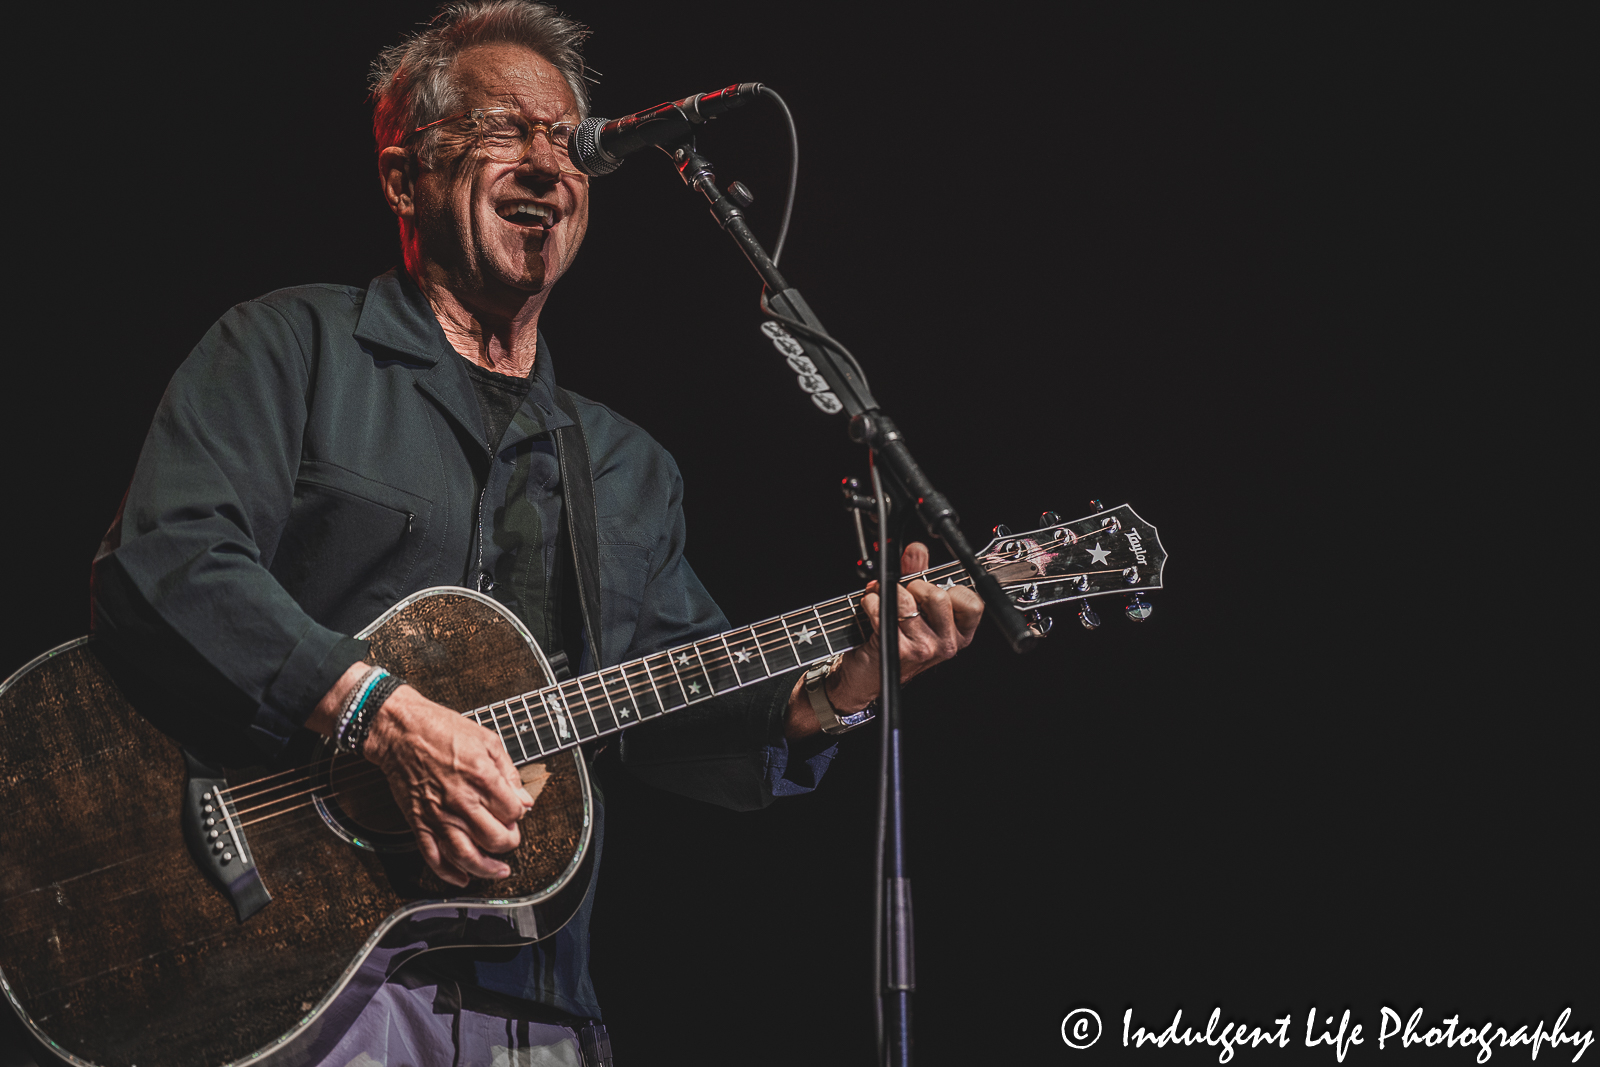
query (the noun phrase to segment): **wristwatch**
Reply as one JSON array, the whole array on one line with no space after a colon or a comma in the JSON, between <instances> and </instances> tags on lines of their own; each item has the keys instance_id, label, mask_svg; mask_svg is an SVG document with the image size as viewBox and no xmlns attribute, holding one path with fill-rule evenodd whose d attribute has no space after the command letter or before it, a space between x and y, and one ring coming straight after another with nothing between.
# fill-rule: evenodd
<instances>
[{"instance_id":1,"label":"wristwatch","mask_svg":"<svg viewBox=\"0 0 1600 1067\"><path fill-rule=\"evenodd\" d=\"M876 718L874 704L855 712L842 713L832 705L826 690L826 681L843 659L843 654L838 654L816 665L802 675L802 688L806 695L823 732L832 735L844 734Z\"/></svg>"}]
</instances>

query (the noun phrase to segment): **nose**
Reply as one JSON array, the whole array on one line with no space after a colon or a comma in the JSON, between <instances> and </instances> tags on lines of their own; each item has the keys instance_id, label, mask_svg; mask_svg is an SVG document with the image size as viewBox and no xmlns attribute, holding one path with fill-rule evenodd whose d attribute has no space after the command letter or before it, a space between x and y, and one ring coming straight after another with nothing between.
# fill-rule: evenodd
<instances>
[{"instance_id":1,"label":"nose","mask_svg":"<svg viewBox=\"0 0 1600 1067\"><path fill-rule=\"evenodd\" d=\"M563 173L571 172L565 152L555 146L548 129L540 125L530 131L528 149L519 164L545 180L557 181Z\"/></svg>"}]
</instances>

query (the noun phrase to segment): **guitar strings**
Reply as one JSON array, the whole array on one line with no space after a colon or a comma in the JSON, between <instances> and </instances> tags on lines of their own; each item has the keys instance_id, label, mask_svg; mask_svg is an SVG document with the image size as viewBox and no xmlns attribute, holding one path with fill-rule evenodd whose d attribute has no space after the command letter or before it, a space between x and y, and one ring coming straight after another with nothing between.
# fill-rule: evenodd
<instances>
[{"instance_id":1,"label":"guitar strings","mask_svg":"<svg viewBox=\"0 0 1600 1067\"><path fill-rule=\"evenodd\" d=\"M250 793L240 793L236 791L250 787L259 787L275 779L290 776L302 777L307 768L297 767L252 780L237 787L231 787L221 791L231 795L236 802L245 802L278 788L289 788L299 784L299 781L288 781ZM524 699L535 694L543 695L553 689L558 690L563 686L569 686L576 682L582 683L579 691L586 691L590 689L588 681L596 677L601 671L582 679L573 679L511 698L510 700ZM820 604L809 610L827 609L829 615L838 621L839 610L836 606L842 601L849 601L865 594L859 593ZM947 571L956 565L945 564L903 578L903 582L908 583L919 577L937 576L939 572ZM479 713L499 707L507 707L509 712L509 700L502 700L461 714L472 716L476 720ZM771 651L782 647L787 642L774 639L758 646L762 652ZM731 662L725 653L718 659L714 655L712 661L707 663L706 667L719 666L731 666ZM539 725L553 726L550 716L546 713L541 713ZM669 652L682 652L689 649L694 649L698 641L677 649L665 650ZM644 673L634 672L628 675L629 680L636 680L647 676L648 670ZM788 616L781 616L765 622L781 623ZM640 660L617 666L628 667L643 661ZM764 623L759 622L747 628L753 630ZM663 653L653 653L643 659L653 658ZM328 759L321 759L317 763L329 763ZM804 614L804 612L797 612L791 614ZM543 700L538 703L543 707ZM615 668L604 668L610 670Z\"/></svg>"},{"instance_id":2,"label":"guitar strings","mask_svg":"<svg viewBox=\"0 0 1600 1067\"><path fill-rule=\"evenodd\" d=\"M536 730L541 725L553 733L551 719L548 714L541 714L537 719L525 710L523 717L529 721L529 728L519 728L516 724L516 718L509 701L501 701L476 709L469 713L479 725L484 725L481 715L487 711L498 735L509 756L511 751L507 734L500 726L497 708L505 711L507 720L513 729L510 737L518 740L518 748L524 752L524 764L569 749L582 740L588 740L615 732L624 727L609 700L607 705L612 712L612 719L616 726L603 728L595 708L599 706L598 702L586 698L597 688L600 695L605 697L607 685L621 679L625 687L629 687L629 682L644 677L647 681L652 672L659 669L642 660L635 662L634 666L642 666L645 670L626 671L627 665L619 665L617 677L609 682L601 672L591 677L596 681L593 687L582 679L577 680L580 698L586 699L586 707L580 711L569 706L567 712L572 719L576 732L578 721L574 716L581 714L588 714L593 735L589 738L578 739L568 744L561 744L558 737L552 737L556 747L550 751L543 751L542 742L535 739L541 750L537 756L529 755L519 736L530 728ZM297 780L283 782L278 785L250 794L239 794L235 799L236 804L263 797L269 793L298 786L310 786L298 792L281 795L250 808L236 809L236 814L241 815L279 805L317 791L317 787L311 784L319 778L331 764L331 760L321 759L296 776ZM821 619L821 609L828 608L828 619L824 620L824 630L831 631L842 615L849 618L853 625L856 621L854 600L860 593L825 604L819 604L813 610ZM368 764L341 784L343 789L360 788L377 783L382 774ZM718 654L714 646L709 660L697 647L693 646L698 658L709 668L713 666L724 668L731 667L731 662L726 654ZM314 798L302 804L281 809L241 824L248 825L314 804ZM950 564L906 577L906 582L955 569ZM790 640L785 623L784 641L780 641L775 638L763 644L758 640L756 644L758 648L780 648ZM840 608L840 604L846 604L848 608ZM522 700L526 709L525 694ZM783 623L782 618L773 621ZM253 784L259 784L261 780L256 780ZM570 681L561 685L574 684ZM559 690L559 686L550 688ZM679 710L675 707L667 710ZM753 626L750 632L755 633ZM570 695L567 699L570 706Z\"/></svg>"},{"instance_id":3,"label":"guitar strings","mask_svg":"<svg viewBox=\"0 0 1600 1067\"><path fill-rule=\"evenodd\" d=\"M623 725L612 704L605 696L606 685L622 681L626 688L637 682L643 687L652 672L660 670L661 665L650 666L644 659L606 669L618 672L609 679L604 677L604 670L582 679L575 679L537 691L539 708L545 708L543 697L551 692L560 693L567 718L574 723L572 734L577 735L577 716L586 716L593 733L585 738L574 737L571 742L561 743L557 725L552 714L544 710L536 714L530 708L522 714L533 731L543 728L555 743L555 748L530 755L520 739L526 733L517 727L515 717L507 701L499 701L461 714L472 718L479 725L489 729L490 724L483 722L482 715L487 712L494 730L510 756L513 739L524 754L523 763L532 762L574 747L582 742L617 732ZM252 793L230 793L234 805L248 803L284 789L299 790L273 797L251 807L235 808L235 814L241 816L316 793L321 787L318 782L332 765L335 758L325 756L297 773L293 771L283 772L276 776L295 775L290 779ZM363 764L339 788L346 789L374 784L383 779L382 771L370 764ZM733 658L724 650L719 656L714 649L711 657L701 653L697 658L703 663L709 685L709 672L718 668L733 669ZM824 629L829 630L842 621L855 622L854 608L846 612L832 607L823 618ZM763 652L776 650L791 644L786 634L781 640L775 637L758 646ZM294 805L241 824L246 826L306 805ZM509 733L500 726L496 709L503 709L512 727ZM579 698L585 702L581 708L569 694L561 693L562 688L577 687ZM617 724L613 727L602 726L600 710L606 709ZM853 643L838 642L830 646L840 651L853 647ZM685 704L665 708L654 717L681 709ZM689 694L674 671L674 684ZM535 694L529 693L513 699L520 699L527 705L526 697ZM245 785L255 785L264 780L259 779ZM645 659L655 658L661 653L655 653ZM545 743L535 740L542 750ZM640 702L633 698L632 703L636 705ZM826 605L816 605L819 610Z\"/></svg>"},{"instance_id":4,"label":"guitar strings","mask_svg":"<svg viewBox=\"0 0 1600 1067\"><path fill-rule=\"evenodd\" d=\"M527 762L562 751L571 746L560 743L557 727L542 698L553 690L559 694L564 687L576 685L579 697L586 703L578 709L568 694L561 694L569 718L579 714L588 716L595 738L611 732L614 728L601 728L598 709L605 707L621 728L621 723L610 701L599 703L607 697L607 685L622 681L625 688L631 689L633 683L646 684L662 664L651 665L646 661L662 654L655 653L644 658L601 671L582 679L570 680L538 691L540 712L536 715L524 709L523 717L534 732L543 726L557 746L551 751L530 755L520 739L527 731L517 726L512 701L521 701L527 709L527 698L535 693L523 694L462 713L471 716L479 725L483 725L482 714L487 712L509 755L511 740L517 740ZM321 777L332 762L332 758L323 758L306 767L290 769L225 790L237 805L259 799L270 793L308 785ZM826 635L824 643L838 651L853 647L853 643L834 643L829 639L843 621L855 622L856 601L864 592L815 605L810 611L819 617ZM746 627L758 639L751 644L764 659L765 653L779 650L792 643L785 615ZM732 669L737 677L739 672L727 650L712 649L709 656L694 642L679 649L667 650L685 655L692 649L707 672L716 669ZM936 578L958 568L960 564L943 564L902 578L903 583L924 579ZM316 786L297 792L279 796L250 808L238 809L239 813L251 812L314 792ZM770 630L763 638L754 632L766 622L779 624L776 632ZM503 710L512 727L509 733L499 725L498 710ZM673 684L688 692L674 670ZM289 779L260 789L264 784L278 778ZM605 670L617 670L611 680L604 677ZM240 792L248 787L256 787L255 792ZM687 705L675 705L672 710ZM804 611L792 614L804 615Z\"/></svg>"},{"instance_id":5,"label":"guitar strings","mask_svg":"<svg viewBox=\"0 0 1600 1067\"><path fill-rule=\"evenodd\" d=\"M574 679L512 698L525 701L528 696L539 696L536 706L544 709L543 696L576 685L580 699L593 697L582 707L568 694L561 694L568 719L578 715L588 716L597 737L610 731L600 726L599 709L610 706L599 702L604 696L606 684L622 680L625 685L645 682L652 671L660 670L660 663L652 667L641 660L594 673L582 679ZM221 791L229 794L234 803L247 803L279 790L296 788L319 778L332 763L332 757L323 757L306 767L292 769L245 783L238 787ZM488 728L482 717L487 713L509 754L511 741L521 736L509 701L497 701L461 714ZM544 727L557 742L556 749L537 755L527 755L526 762L573 747L559 742L556 723L550 712L542 710L536 714L529 709L523 715L533 729ZM710 656L698 655L707 670L732 667L734 661L726 652L714 654ZM830 609L824 623L838 624L842 619L853 619L853 611L843 614L837 609ZM257 810L268 804L283 802L306 793L302 792L277 797L253 808L239 809L240 813ZM788 641L773 639L759 645L763 652L775 650L784 646ZM509 733L499 726L497 710L504 710L512 728ZM270 779L287 778L287 780L250 792L239 792L249 787L259 787ZM610 679L603 678L604 671L617 671ZM654 652L648 659L662 655ZM526 747L519 743L519 747L526 753ZM676 705L670 710L679 710Z\"/></svg>"},{"instance_id":6,"label":"guitar strings","mask_svg":"<svg viewBox=\"0 0 1600 1067\"><path fill-rule=\"evenodd\" d=\"M931 580L961 569L958 560L928 568L911 575L903 576L901 580L902 584L907 584L919 578ZM291 768L284 771L254 779L238 787L231 787L222 791L226 793L234 793L236 789L243 789L247 786L260 786L277 778L300 774L306 768ZM812 610L828 609L830 616L834 616L838 610L835 605L852 602L865 595L864 591L816 605ZM475 717L481 712L488 711L492 712L497 707L504 707L511 715L510 700L523 699L535 693L532 692L505 700L496 702L463 714L469 714ZM1052 546L1040 546L1035 550L1017 555L1010 560L1000 560L999 564L1039 558L1052 554L1045 550ZM755 627L770 623L779 623L787 638L787 628L782 624L793 615L800 615L806 613L802 611L760 622L745 628L754 633ZM694 649L703 661L704 657L698 647L699 643L708 639L700 639L678 649L666 650L670 652L681 652L686 649ZM784 642L773 640L765 644L757 642L756 647L763 652L775 648L782 648ZM723 667L730 665L725 655L719 658L713 650L713 661L705 665ZM569 680L536 692L541 695L551 689L557 689L563 685L570 685L575 680ZM971 582L970 577L963 572L958 580L963 586L970 587ZM261 794L239 794L236 799L242 801ZM585 684L580 686L580 692L587 692L589 687ZM626 676L632 679L639 678L641 674L636 673ZM547 716L542 719L543 725L549 725L550 721ZM295 783L284 782L284 788ZM588 677L596 677L604 670ZM604 688L602 683L600 692L604 693ZM1072 577L1072 575L1063 575L1058 577ZM644 677L649 677L647 668ZM662 653L654 653L650 656L660 655ZM268 787L264 792L276 787ZM650 659L649 655L641 659ZM575 681L584 682L583 678ZM625 664L618 667L630 666ZM637 663L642 661L631 661Z\"/></svg>"},{"instance_id":7,"label":"guitar strings","mask_svg":"<svg viewBox=\"0 0 1600 1067\"><path fill-rule=\"evenodd\" d=\"M585 708L574 708L569 695L563 694L567 716L572 719L575 733L578 725L577 715L588 715L593 733L589 738L576 739L566 744L561 744L550 715L544 712L536 717L526 710L523 715L530 725L526 728L517 727L515 712L510 706L511 701L499 701L463 714L470 714L479 725L488 725L482 722L482 712L488 712L495 729L509 755L511 751L509 739L517 739L524 756L524 763L544 758L569 749L582 741L608 735L624 727L611 702L602 705L596 700L587 700L592 693L604 698L608 686L620 681L631 691L630 683L641 679L649 680L651 673L660 669L660 664L652 666L646 661L659 653L630 664L618 665L616 675L608 681L601 671L584 679L570 680L539 692L541 698L548 693L576 683L580 698L587 699ZM240 793L235 796L235 803L242 803L261 798L270 793L302 786L311 786L298 792L281 795L250 808L236 809L236 814L240 815L279 805L317 791L314 781L322 777L333 760L324 758L300 770L299 775L293 770L269 777L293 775L294 779L251 793ZM814 606L812 611L822 620L825 632L829 632L843 619L848 619L853 626L857 621L855 600L864 594L859 593ZM529 729L537 730L541 725L551 734L556 747L552 750L543 752L542 742L535 740L542 750L536 755L530 755L520 738ZM784 616L768 621L780 624L781 641L769 631L769 640L763 642L753 626L748 628L757 639L755 647L762 650L779 649L792 642L786 620L790 617ZM720 654L714 645L709 658L696 642L679 651L694 650L708 671L713 668L729 669L733 666L725 648ZM376 783L381 775L374 766L366 765L341 784L343 789L357 788ZM958 564L946 564L904 577L904 583L920 578L938 577L958 568ZM303 804L280 809L241 825L249 825L314 804L314 799ZM602 707L609 709L616 726L602 728L596 709ZM500 727L497 709L504 711L513 730L509 735ZM1049 553L1034 551L1013 557L1012 562ZM256 779L239 787L259 785L268 779ZM526 699L530 692L512 700L522 700L526 709ZM674 684L682 685L674 670ZM680 705L656 714L679 710ZM969 584L964 574L962 584ZM835 650L840 647L828 642ZM828 617L822 618L824 608ZM539 706L545 707L542 698Z\"/></svg>"},{"instance_id":8,"label":"guitar strings","mask_svg":"<svg viewBox=\"0 0 1600 1067\"><path fill-rule=\"evenodd\" d=\"M571 749L580 743L619 731L624 727L607 693L607 687L620 680L631 695L631 683L640 680L649 681L662 664L650 665L648 661L662 653L656 653L638 660L608 668L617 672L611 679L605 679L603 670L580 679L571 680L465 712L483 726L482 713L488 712L496 733L510 755L510 739L516 739L527 763ZM248 793L227 789L235 804L258 800L280 790L308 787L267 800L248 808L236 808L234 814L238 816L280 805L318 791L316 783L332 765L333 758L324 757L305 767L293 769L242 784L238 790L259 786L277 777L288 780ZM545 697L552 692L560 695L567 717L573 721L575 735L577 724L576 715L583 714L589 717L592 736L562 744L552 715L546 710L534 716L527 702L528 696L539 696L539 707L546 708ZM839 623L848 621L852 627L858 624L857 605L864 593L857 593L813 606L809 613L816 615L826 635ZM792 616L780 616L746 628L755 640L751 644L761 653L782 648L793 643L788 621ZM736 679L740 677L727 647L719 651L714 645L709 656L694 642L679 649L667 650L685 655L694 650L709 683L711 669L732 669ZM384 776L376 767L366 764L339 786L341 790L374 786ZM240 822L240 826L253 825L296 811L309 810L315 803L315 796L310 800ZM960 569L959 563L948 563L902 578L902 584L919 579L930 580ZM1052 555L1051 546L1041 546L999 561L1000 565ZM518 728L511 703L514 699L523 702L528 728ZM536 744L542 750L536 755L530 755L520 738L530 729L534 731ZM573 707L570 697L561 693L562 688L575 685L585 705L581 710ZM541 726L548 731L557 747L545 752L537 732ZM616 726L602 729L597 709L602 707L608 710ZM504 711L512 729L509 735L500 727L497 709ZM777 629L761 636L756 629L766 623L777 623ZM970 577L963 573L955 580L966 587L970 585ZM688 693L674 668L673 684ZM1107 571L1085 571L1083 575L1116 571L1113 567ZM678 705L657 713L664 714L687 705ZM598 695L605 703L588 699L592 693ZM837 649L836 645L825 636L825 645ZM727 635L718 635L725 645ZM1050 577L1075 577L1070 574ZM793 615L806 615L804 610Z\"/></svg>"},{"instance_id":9,"label":"guitar strings","mask_svg":"<svg viewBox=\"0 0 1600 1067\"><path fill-rule=\"evenodd\" d=\"M277 796L251 808L237 809L235 814L239 816L270 808L274 809L254 819L240 819L240 827L253 825L298 811L308 811L316 805L321 788L314 781L322 777L332 760L319 760L312 771L296 782L283 785L302 785L307 787L297 792ZM588 738L578 737L563 745L556 737L554 748L548 751L541 750L537 756L531 756L519 739L519 746L524 752L524 764L572 749L582 742L618 732L625 727L613 714L614 727L603 727L592 706L581 712L569 708L567 713L574 725L574 734L578 733L578 714L588 714L593 734ZM363 764L334 790L334 794L348 794L352 791L388 785L380 769L370 764ZM490 708L473 710L473 718L480 725L485 725L478 713L489 710L498 735L509 756L511 751L506 734ZM550 716L541 714L537 719L525 712L531 728L542 726L553 733ZM677 710L681 705L662 710L658 715ZM309 796L307 800L282 806L303 796ZM515 730L515 721L507 708L507 717ZM274 790L268 790L254 795L258 797ZM780 642L773 641L773 647L780 647ZM580 691L587 691L587 686L580 686Z\"/></svg>"}]
</instances>

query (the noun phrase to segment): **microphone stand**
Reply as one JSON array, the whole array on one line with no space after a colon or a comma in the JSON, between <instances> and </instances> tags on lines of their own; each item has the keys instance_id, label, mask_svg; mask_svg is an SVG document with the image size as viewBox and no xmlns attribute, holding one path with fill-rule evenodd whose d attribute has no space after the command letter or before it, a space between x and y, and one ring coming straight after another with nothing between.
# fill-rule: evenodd
<instances>
[{"instance_id":1,"label":"microphone stand","mask_svg":"<svg viewBox=\"0 0 1600 1067\"><path fill-rule=\"evenodd\" d=\"M671 156L687 186L703 193L719 226L733 238L764 283L767 307L783 320L834 393L849 419L849 437L871 450L879 528L880 649L885 769L882 819L886 839L880 847L883 937L876 947L888 964L880 994L880 1053L884 1062L899 1067L911 1064L911 994L915 988L910 883L905 867L903 783L898 626L889 625L888 612L896 613L901 549L890 536L889 514L912 505L928 532L944 543L969 574L988 611L1014 652L1030 651L1040 639L994 577L978 563L974 550L960 530L955 509L917 464L892 420L884 413L856 370L827 341L828 335L799 292L790 286L746 223L741 206L716 186L712 164L696 150L692 136L660 147Z\"/></svg>"}]
</instances>

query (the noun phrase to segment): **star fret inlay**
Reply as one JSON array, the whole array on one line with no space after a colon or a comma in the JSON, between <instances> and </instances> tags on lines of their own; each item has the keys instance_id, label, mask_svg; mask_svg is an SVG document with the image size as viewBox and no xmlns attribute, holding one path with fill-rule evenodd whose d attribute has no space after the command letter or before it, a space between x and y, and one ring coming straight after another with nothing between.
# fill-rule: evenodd
<instances>
[{"instance_id":1,"label":"star fret inlay","mask_svg":"<svg viewBox=\"0 0 1600 1067\"><path fill-rule=\"evenodd\" d=\"M817 631L807 628L802 630L796 635L800 643L805 644L810 644L817 635Z\"/></svg>"},{"instance_id":2,"label":"star fret inlay","mask_svg":"<svg viewBox=\"0 0 1600 1067\"><path fill-rule=\"evenodd\" d=\"M700 691L701 687L699 682L695 681L689 683L688 688L690 695L698 695Z\"/></svg>"},{"instance_id":3,"label":"star fret inlay","mask_svg":"<svg viewBox=\"0 0 1600 1067\"><path fill-rule=\"evenodd\" d=\"M742 648L735 651L733 660L737 663L745 663L750 661L751 657L751 652L747 649Z\"/></svg>"},{"instance_id":4,"label":"star fret inlay","mask_svg":"<svg viewBox=\"0 0 1600 1067\"><path fill-rule=\"evenodd\" d=\"M690 662L690 658L686 652L680 654L676 661L679 666L688 666Z\"/></svg>"}]
</instances>

